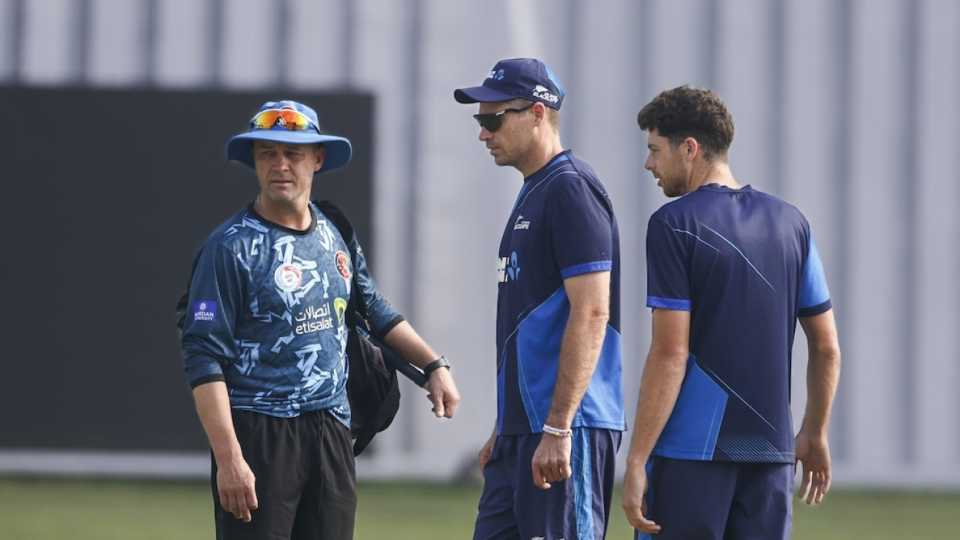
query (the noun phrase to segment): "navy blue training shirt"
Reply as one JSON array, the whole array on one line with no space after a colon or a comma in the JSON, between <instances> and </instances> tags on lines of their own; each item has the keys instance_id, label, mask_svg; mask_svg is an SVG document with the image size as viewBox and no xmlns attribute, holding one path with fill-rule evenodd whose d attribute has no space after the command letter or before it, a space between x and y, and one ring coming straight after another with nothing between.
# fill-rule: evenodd
<instances>
[{"instance_id":1,"label":"navy blue training shirt","mask_svg":"<svg viewBox=\"0 0 960 540\"><path fill-rule=\"evenodd\" d=\"M747 186L736 190L710 183L660 208L650 219L647 232L648 308L691 311L690 350L687 372L676 404L653 454L678 459L753 462L794 463L794 437L790 406L791 351L798 317L817 315L832 308L828 288L809 224L799 210L781 200Z\"/></svg>"},{"instance_id":2,"label":"navy blue training shirt","mask_svg":"<svg viewBox=\"0 0 960 540\"><path fill-rule=\"evenodd\" d=\"M569 315L570 304L563 287L563 279L591 272L611 271L610 317L596 370L571 426L624 430L625 422L622 405L619 296L620 262L618 228L609 197L589 166L567 151L556 156L543 168L525 179L501 239L498 264L497 366L498 406L497 431L501 435L539 433L549 413L558 371L561 342Z\"/></svg>"},{"instance_id":3,"label":"navy blue training shirt","mask_svg":"<svg viewBox=\"0 0 960 540\"><path fill-rule=\"evenodd\" d=\"M351 418L346 393L347 366L346 349L348 331L345 314L351 295L358 295L375 333L382 336L403 319L380 294L367 271L364 254L354 237L349 248L334 224L311 203L312 225L305 231L292 230L265 220L250 206L226 221L211 234L195 260L182 331L182 350L187 380L193 387L211 381L226 381L232 408L280 417L293 417L309 411L328 410L348 427Z\"/></svg>"}]
</instances>

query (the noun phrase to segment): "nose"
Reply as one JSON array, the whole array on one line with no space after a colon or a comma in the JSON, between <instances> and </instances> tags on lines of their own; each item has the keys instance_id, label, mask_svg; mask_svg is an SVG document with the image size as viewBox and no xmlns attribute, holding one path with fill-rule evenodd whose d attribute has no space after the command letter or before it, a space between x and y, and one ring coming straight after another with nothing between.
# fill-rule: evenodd
<instances>
[{"instance_id":1,"label":"nose","mask_svg":"<svg viewBox=\"0 0 960 540\"><path fill-rule=\"evenodd\" d=\"M286 156L280 153L276 160L275 160L273 164L273 168L282 171L287 171L290 167L290 162Z\"/></svg>"},{"instance_id":2,"label":"nose","mask_svg":"<svg viewBox=\"0 0 960 540\"><path fill-rule=\"evenodd\" d=\"M651 157L647 156L649 157L645 160L644 167L647 170L653 172L653 165Z\"/></svg>"},{"instance_id":3,"label":"nose","mask_svg":"<svg viewBox=\"0 0 960 540\"><path fill-rule=\"evenodd\" d=\"M481 127L479 132L479 136L478 137L480 141L484 141L485 142L493 138L493 133L492 133L485 128Z\"/></svg>"}]
</instances>

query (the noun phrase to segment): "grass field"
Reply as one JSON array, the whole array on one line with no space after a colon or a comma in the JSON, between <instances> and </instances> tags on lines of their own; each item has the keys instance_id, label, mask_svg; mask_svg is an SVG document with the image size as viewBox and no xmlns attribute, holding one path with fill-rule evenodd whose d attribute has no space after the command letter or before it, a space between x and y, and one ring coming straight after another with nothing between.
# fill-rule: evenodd
<instances>
[{"instance_id":1,"label":"grass field","mask_svg":"<svg viewBox=\"0 0 960 540\"><path fill-rule=\"evenodd\" d=\"M185 540L213 538L209 490L206 484L190 483L8 479L0 479L0 540L40 540L68 538L74 540ZM823 540L882 539L957 539L955 520L960 509L960 494L833 491L824 506L812 508L796 504L794 538ZM418 540L470 538L479 488L475 486L454 486L442 484L368 483L361 485L356 539ZM614 510L608 538L629 540L632 536L618 506Z\"/></svg>"}]
</instances>

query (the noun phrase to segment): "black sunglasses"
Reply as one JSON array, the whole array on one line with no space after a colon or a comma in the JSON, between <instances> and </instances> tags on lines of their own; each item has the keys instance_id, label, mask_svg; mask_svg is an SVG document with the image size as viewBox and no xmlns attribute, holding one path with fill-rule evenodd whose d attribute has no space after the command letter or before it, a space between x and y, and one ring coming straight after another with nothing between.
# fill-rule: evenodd
<instances>
[{"instance_id":1,"label":"black sunglasses","mask_svg":"<svg viewBox=\"0 0 960 540\"><path fill-rule=\"evenodd\" d=\"M535 104L532 102L523 108L508 108L496 113L480 114L474 114L473 117L481 127L492 133L500 129L503 123L505 114L509 112L519 113L527 110Z\"/></svg>"}]
</instances>

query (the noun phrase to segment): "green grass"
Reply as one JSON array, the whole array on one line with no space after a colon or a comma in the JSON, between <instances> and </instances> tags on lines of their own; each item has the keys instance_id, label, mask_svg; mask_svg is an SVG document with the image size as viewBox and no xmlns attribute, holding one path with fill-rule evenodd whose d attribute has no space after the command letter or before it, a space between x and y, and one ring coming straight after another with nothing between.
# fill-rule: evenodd
<instances>
[{"instance_id":1,"label":"green grass","mask_svg":"<svg viewBox=\"0 0 960 540\"><path fill-rule=\"evenodd\" d=\"M213 539L209 487L205 484L193 483L7 479L0 481L0 538L7 540L39 540L69 538L75 540ZM843 540L866 538L874 540L911 538L920 539L956 538L954 519L960 508L960 494L833 491L824 506L812 508L796 504L794 539ZM454 486L441 484L389 483L365 483L360 486L356 539L418 540L470 538L479 490L476 486ZM632 538L619 507L619 498L614 509L608 539Z\"/></svg>"}]
</instances>

